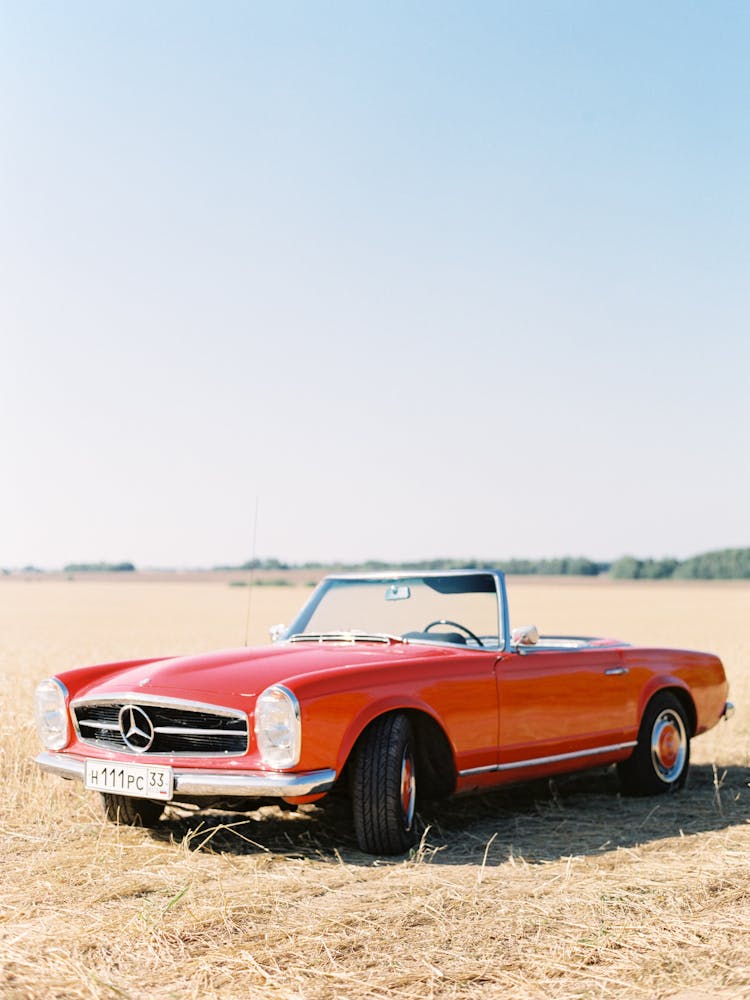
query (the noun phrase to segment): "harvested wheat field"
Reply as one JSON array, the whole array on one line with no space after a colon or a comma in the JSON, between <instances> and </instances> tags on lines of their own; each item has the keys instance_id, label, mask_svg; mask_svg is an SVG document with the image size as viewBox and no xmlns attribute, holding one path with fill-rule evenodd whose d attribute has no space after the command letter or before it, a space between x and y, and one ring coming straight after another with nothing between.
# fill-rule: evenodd
<instances>
[{"instance_id":1,"label":"harvested wheat field","mask_svg":"<svg viewBox=\"0 0 750 1000\"><path fill-rule=\"evenodd\" d=\"M0 995L4 998L237 998L410 997L681 998L750 996L750 639L747 634L750 588L748 584L509 580L513 624L536 623L543 631L614 635L636 642L710 649L724 658L738 713L694 744L690 786L680 795L635 801L621 798L614 773L601 771L447 803L421 816L427 830L411 858L381 861L357 852L343 803L304 807L294 814L268 807L252 815L225 814L196 817L173 812L158 832L117 828L103 821L95 794L37 772L31 696L38 679L77 663L242 645L248 591L221 580L151 581L139 576L126 580L0 580L0 766L2 770L0 901ZM254 589L251 640L265 642L269 624L286 620L309 592L302 586Z\"/></svg>"}]
</instances>

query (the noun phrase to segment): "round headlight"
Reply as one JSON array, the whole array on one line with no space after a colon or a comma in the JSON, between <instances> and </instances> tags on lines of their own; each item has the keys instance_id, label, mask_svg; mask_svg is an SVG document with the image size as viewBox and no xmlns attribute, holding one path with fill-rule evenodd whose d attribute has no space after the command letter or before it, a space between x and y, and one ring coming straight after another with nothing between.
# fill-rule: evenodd
<instances>
[{"instance_id":1,"label":"round headlight","mask_svg":"<svg viewBox=\"0 0 750 1000\"><path fill-rule=\"evenodd\" d=\"M35 695L35 714L38 733L44 748L52 750L58 750L66 746L69 740L69 730L68 715L66 707L67 690L63 684L55 678L43 680L37 687Z\"/></svg>"},{"instance_id":2,"label":"round headlight","mask_svg":"<svg viewBox=\"0 0 750 1000\"><path fill-rule=\"evenodd\" d=\"M298 763L301 751L301 729L299 705L294 694L282 685L274 685L261 693L256 702L254 727L258 749L265 763L274 768L290 768Z\"/></svg>"}]
</instances>

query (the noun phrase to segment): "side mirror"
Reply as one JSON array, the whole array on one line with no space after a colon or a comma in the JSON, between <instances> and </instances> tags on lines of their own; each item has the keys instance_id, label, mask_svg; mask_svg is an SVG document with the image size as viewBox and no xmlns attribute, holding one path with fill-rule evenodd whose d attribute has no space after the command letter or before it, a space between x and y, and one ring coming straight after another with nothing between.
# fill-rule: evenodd
<instances>
[{"instance_id":1,"label":"side mirror","mask_svg":"<svg viewBox=\"0 0 750 1000\"><path fill-rule=\"evenodd\" d=\"M537 644L539 639L539 633L536 625L525 625L513 629L511 635L511 644L517 646L533 646Z\"/></svg>"},{"instance_id":2,"label":"side mirror","mask_svg":"<svg viewBox=\"0 0 750 1000\"><path fill-rule=\"evenodd\" d=\"M278 642L282 637L286 630L286 624L276 624L271 626L269 630L270 635L272 643Z\"/></svg>"}]
</instances>

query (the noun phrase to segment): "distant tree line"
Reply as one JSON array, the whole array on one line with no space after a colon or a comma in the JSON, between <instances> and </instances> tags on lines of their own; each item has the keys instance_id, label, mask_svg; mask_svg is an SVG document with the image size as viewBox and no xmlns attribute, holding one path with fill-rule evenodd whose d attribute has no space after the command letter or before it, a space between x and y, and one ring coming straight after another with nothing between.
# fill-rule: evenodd
<instances>
[{"instance_id":1,"label":"distant tree line","mask_svg":"<svg viewBox=\"0 0 750 1000\"><path fill-rule=\"evenodd\" d=\"M274 558L250 560L238 566L215 566L216 570L264 570L279 571L295 569L312 570L325 570L331 572L379 572L391 570L412 570L430 571L498 568L507 573L551 575L580 575L593 576L608 569L609 563L597 563L582 557L565 557L557 559L525 560L518 559L489 561L442 558L404 562L394 562L378 560L369 560L353 563L336 562L332 563L320 562L286 563Z\"/></svg>"},{"instance_id":2,"label":"distant tree line","mask_svg":"<svg viewBox=\"0 0 750 1000\"><path fill-rule=\"evenodd\" d=\"M72 563L64 566L64 572L68 573L79 572L133 572L136 568L132 562L111 563L107 562L98 562L96 563Z\"/></svg>"},{"instance_id":3,"label":"distant tree line","mask_svg":"<svg viewBox=\"0 0 750 1000\"><path fill-rule=\"evenodd\" d=\"M304 570L334 572L379 572L391 570L430 571L497 568L511 575L539 575L594 576L606 574L615 579L750 579L750 548L719 550L701 554L682 560L673 558L655 559L641 559L628 555L610 563L593 561L584 557L565 557L546 559L466 560L443 558L405 562L391 562L380 560L346 563L305 562L301 563L287 562L274 558L248 560L240 565L212 567L217 570L233 571L254 569L267 571ZM64 566L65 573L108 572L134 572L137 568L131 561L119 562L71 563ZM21 572L44 572L35 567L26 565ZM12 570L2 569L4 576Z\"/></svg>"},{"instance_id":4,"label":"distant tree line","mask_svg":"<svg viewBox=\"0 0 750 1000\"><path fill-rule=\"evenodd\" d=\"M291 569L322 570L330 572L378 572L392 570L413 570L429 571L497 568L510 575L551 575L596 576L605 573L616 579L750 579L750 548L717 550L681 560L675 558L647 559L625 556L612 563L596 562L584 557L565 557L549 559L464 560L443 558L405 562L394 562L371 560L355 563L330 563L318 562L288 563L274 558L249 560L240 566L214 568L218 569L247 570L253 569L282 571Z\"/></svg>"},{"instance_id":5,"label":"distant tree line","mask_svg":"<svg viewBox=\"0 0 750 1000\"><path fill-rule=\"evenodd\" d=\"M625 556L614 562L609 569L609 575L614 578L621 579L666 579L673 578L679 565L678 560L669 558L660 560L648 559L643 560L630 556Z\"/></svg>"},{"instance_id":6,"label":"distant tree line","mask_svg":"<svg viewBox=\"0 0 750 1000\"><path fill-rule=\"evenodd\" d=\"M608 569L609 563L597 563L583 557L563 557L554 559L530 560L501 560L496 564L499 569L508 574L539 575L560 575L595 576Z\"/></svg>"},{"instance_id":7,"label":"distant tree line","mask_svg":"<svg viewBox=\"0 0 750 1000\"><path fill-rule=\"evenodd\" d=\"M650 559L640 560L630 556L623 557L611 565L610 576L623 579L750 579L750 547L740 549L723 549L694 556L682 561L674 559L654 560Z\"/></svg>"}]
</instances>

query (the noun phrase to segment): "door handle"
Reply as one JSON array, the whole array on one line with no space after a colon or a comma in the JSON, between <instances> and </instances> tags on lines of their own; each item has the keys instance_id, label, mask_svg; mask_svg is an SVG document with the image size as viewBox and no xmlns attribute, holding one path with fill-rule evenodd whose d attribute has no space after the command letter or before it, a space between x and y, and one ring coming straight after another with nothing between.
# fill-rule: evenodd
<instances>
[{"instance_id":1,"label":"door handle","mask_svg":"<svg viewBox=\"0 0 750 1000\"><path fill-rule=\"evenodd\" d=\"M621 667L614 667L605 669L604 674L607 676L611 676L624 675L629 673L629 669L625 667L619 666Z\"/></svg>"}]
</instances>

